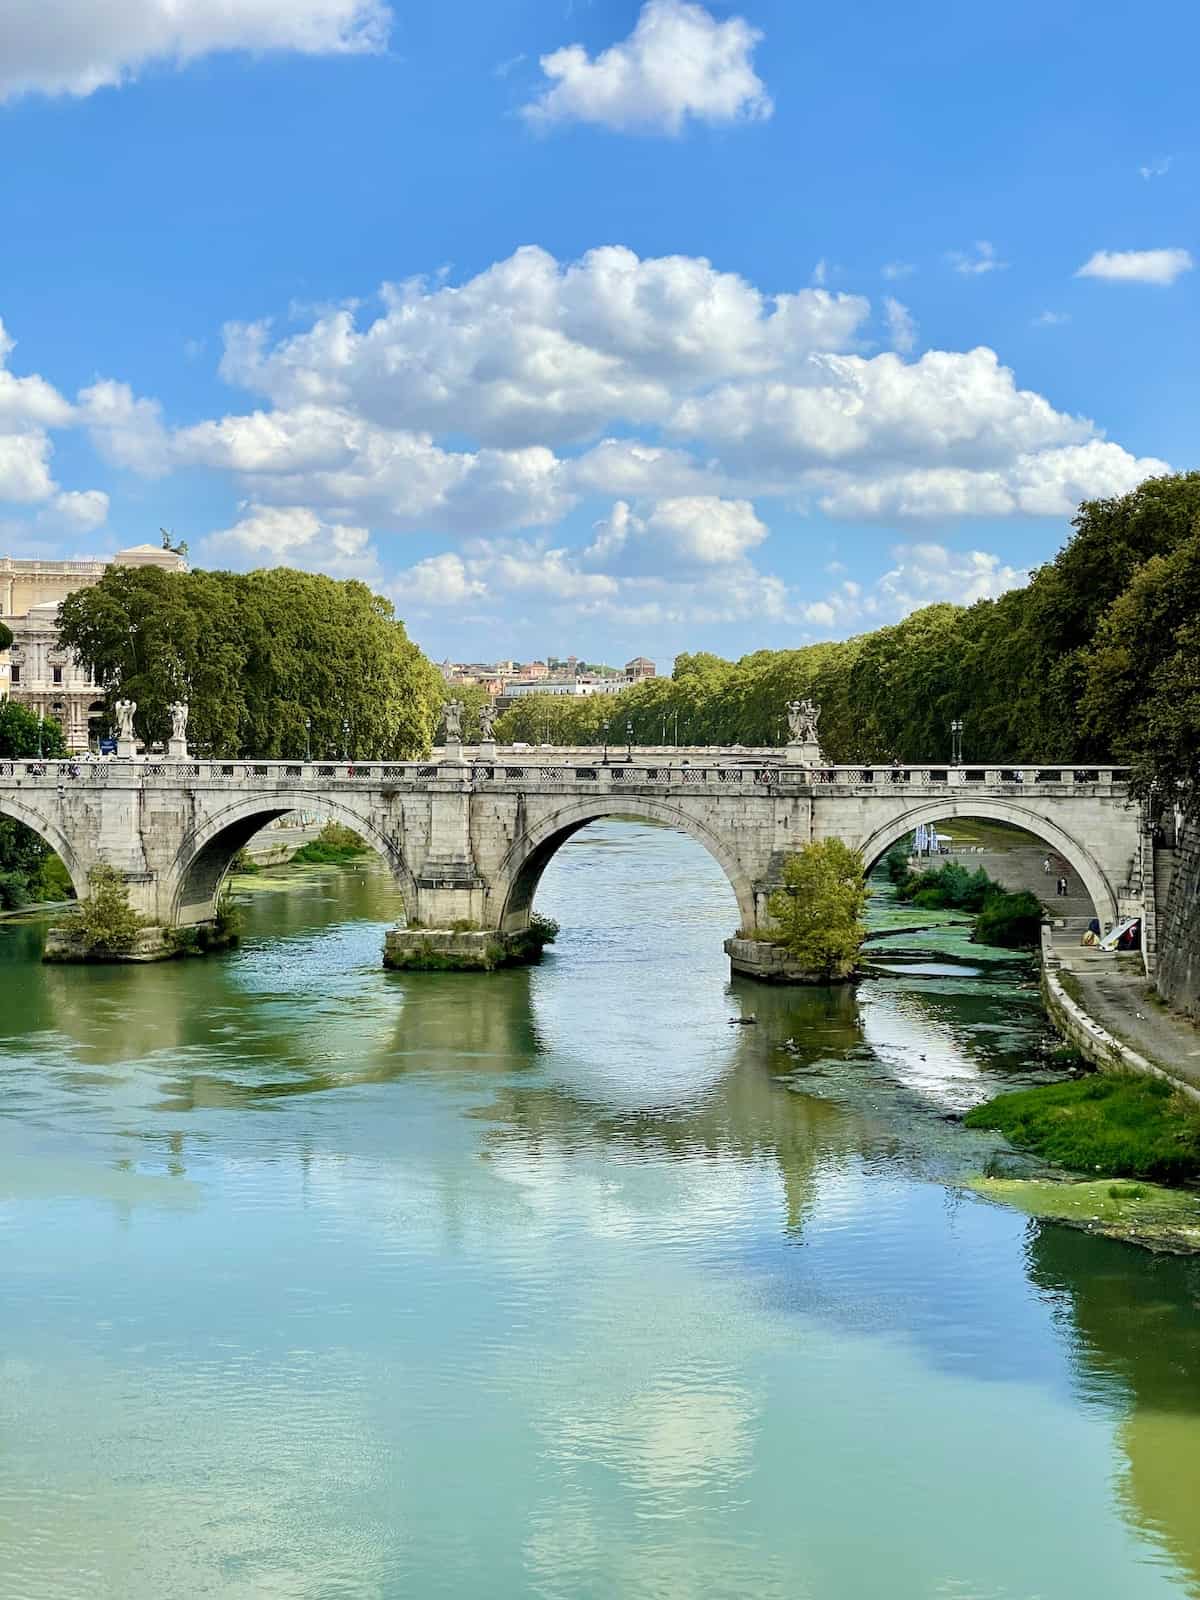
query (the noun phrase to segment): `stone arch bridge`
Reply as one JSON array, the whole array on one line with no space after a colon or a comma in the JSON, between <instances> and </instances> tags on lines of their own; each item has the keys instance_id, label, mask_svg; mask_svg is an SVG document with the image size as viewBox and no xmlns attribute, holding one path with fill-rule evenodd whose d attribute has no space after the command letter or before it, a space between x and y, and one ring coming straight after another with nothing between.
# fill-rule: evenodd
<instances>
[{"instance_id":1,"label":"stone arch bridge","mask_svg":"<svg viewBox=\"0 0 1200 1600\"><path fill-rule=\"evenodd\" d=\"M1152 846L1122 769L1109 767L829 766L800 764L791 751L640 750L620 760L601 750L561 752L462 746L430 762L382 763L121 759L91 763L0 761L0 813L30 825L57 851L81 894L93 867L105 862L123 873L135 908L166 929L205 923L215 916L215 901L236 854L260 828L293 809L325 813L359 832L386 860L404 896L408 917L433 929L468 920L482 929L518 933L527 926L541 874L565 839L595 819L633 815L677 827L699 841L721 864L736 897L744 928L766 923L766 902L787 856L805 842L835 836L861 851L870 865L919 824L960 816L1000 820L1026 828L1070 864L1106 925L1123 915L1143 915L1148 951L1153 939Z\"/></svg>"}]
</instances>

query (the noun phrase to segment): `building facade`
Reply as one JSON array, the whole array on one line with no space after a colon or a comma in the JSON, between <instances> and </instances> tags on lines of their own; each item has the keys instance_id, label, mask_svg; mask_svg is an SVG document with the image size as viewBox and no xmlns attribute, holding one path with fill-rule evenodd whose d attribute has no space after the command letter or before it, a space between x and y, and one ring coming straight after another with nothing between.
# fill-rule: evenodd
<instances>
[{"instance_id":1,"label":"building facade","mask_svg":"<svg viewBox=\"0 0 1200 1600\"><path fill-rule=\"evenodd\" d=\"M40 715L60 722L70 750L81 751L95 743L104 710L104 687L92 680L90 670L72 659L58 644L57 608L70 592L98 583L109 565L156 566L169 570L186 570L188 564L177 552L148 544L119 551L115 557L84 561L47 561L0 558L0 617L14 636L10 651L0 653L0 699L10 698Z\"/></svg>"}]
</instances>

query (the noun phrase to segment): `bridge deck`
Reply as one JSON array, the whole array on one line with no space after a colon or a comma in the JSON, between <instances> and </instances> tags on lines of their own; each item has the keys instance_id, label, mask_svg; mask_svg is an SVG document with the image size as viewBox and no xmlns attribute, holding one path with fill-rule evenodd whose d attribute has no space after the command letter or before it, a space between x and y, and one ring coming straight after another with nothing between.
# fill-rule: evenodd
<instances>
[{"instance_id":1,"label":"bridge deck","mask_svg":"<svg viewBox=\"0 0 1200 1600\"><path fill-rule=\"evenodd\" d=\"M128 760L70 761L0 761L0 786L55 788L69 784L101 787L246 788L278 787L318 791L330 787L423 787L439 783L509 786L513 785L603 787L776 786L790 790L953 791L956 799L964 798L963 791L1109 792L1126 786L1129 769L1117 767L1051 766L991 767L916 765L902 767L862 765L801 766L779 758L705 755L693 761L684 755L653 760L553 760L547 751L531 757L525 752L483 763L466 751L462 762L406 762L170 761L153 757Z\"/></svg>"}]
</instances>

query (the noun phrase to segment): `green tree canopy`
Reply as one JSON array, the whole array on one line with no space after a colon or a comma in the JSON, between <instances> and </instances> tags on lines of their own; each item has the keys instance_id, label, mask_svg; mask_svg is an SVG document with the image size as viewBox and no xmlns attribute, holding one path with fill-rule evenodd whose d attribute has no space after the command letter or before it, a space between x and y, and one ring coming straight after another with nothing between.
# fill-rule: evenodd
<instances>
[{"instance_id":1,"label":"green tree canopy","mask_svg":"<svg viewBox=\"0 0 1200 1600\"><path fill-rule=\"evenodd\" d=\"M0 622L0 652L9 649L13 641L13 635L11 631L1 619Z\"/></svg>"},{"instance_id":2,"label":"green tree canopy","mask_svg":"<svg viewBox=\"0 0 1200 1600\"><path fill-rule=\"evenodd\" d=\"M1200 522L1196 531L1167 554L1155 554L1140 566L1101 619L1088 664L1082 705L1085 727L1093 743L1134 764L1142 788L1156 782L1166 794L1174 794L1195 782L1200 764Z\"/></svg>"},{"instance_id":3,"label":"green tree canopy","mask_svg":"<svg viewBox=\"0 0 1200 1600\"><path fill-rule=\"evenodd\" d=\"M38 715L22 704L10 700L0 701L0 758L30 759L38 757L39 751L47 759L62 758L68 753L61 725L53 718L39 719Z\"/></svg>"},{"instance_id":4,"label":"green tree canopy","mask_svg":"<svg viewBox=\"0 0 1200 1600\"><path fill-rule=\"evenodd\" d=\"M106 684L109 710L118 696L137 701L136 729L147 742L167 738L170 728L169 704L180 697L190 705L189 740L199 754L218 756L304 757L307 747L316 758L348 752L360 759L412 757L428 751L442 700L442 680L393 615L391 603L362 584L279 567L242 574L216 571L169 572L156 568L112 566L96 586L72 593L59 608L61 641Z\"/></svg>"},{"instance_id":5,"label":"green tree canopy","mask_svg":"<svg viewBox=\"0 0 1200 1600\"><path fill-rule=\"evenodd\" d=\"M844 978L854 971L866 931L863 920L867 899L863 858L838 838L807 843L784 863L783 887L770 896L767 910L792 958L810 971L829 979Z\"/></svg>"}]
</instances>

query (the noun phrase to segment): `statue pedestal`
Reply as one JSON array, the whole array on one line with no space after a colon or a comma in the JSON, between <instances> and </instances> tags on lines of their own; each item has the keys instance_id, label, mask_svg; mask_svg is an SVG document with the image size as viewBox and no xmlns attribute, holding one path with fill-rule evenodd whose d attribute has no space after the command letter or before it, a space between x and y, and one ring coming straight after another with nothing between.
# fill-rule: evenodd
<instances>
[{"instance_id":1,"label":"statue pedestal","mask_svg":"<svg viewBox=\"0 0 1200 1600\"><path fill-rule=\"evenodd\" d=\"M170 761L186 761L190 759L185 738L171 738L168 742L167 756Z\"/></svg>"},{"instance_id":2,"label":"statue pedestal","mask_svg":"<svg viewBox=\"0 0 1200 1600\"><path fill-rule=\"evenodd\" d=\"M136 755L136 740L130 739L118 738L116 752L118 759L133 759Z\"/></svg>"},{"instance_id":3,"label":"statue pedestal","mask_svg":"<svg viewBox=\"0 0 1200 1600\"><path fill-rule=\"evenodd\" d=\"M456 764L461 765L463 761L463 747L460 739L448 740L444 743L442 760L443 764Z\"/></svg>"},{"instance_id":4,"label":"statue pedestal","mask_svg":"<svg viewBox=\"0 0 1200 1600\"><path fill-rule=\"evenodd\" d=\"M818 744L814 741L788 743L785 749L785 760L787 764L824 767L829 765Z\"/></svg>"},{"instance_id":5,"label":"statue pedestal","mask_svg":"<svg viewBox=\"0 0 1200 1600\"><path fill-rule=\"evenodd\" d=\"M496 743L494 739L481 741L478 748L480 764L493 765L496 759Z\"/></svg>"}]
</instances>

